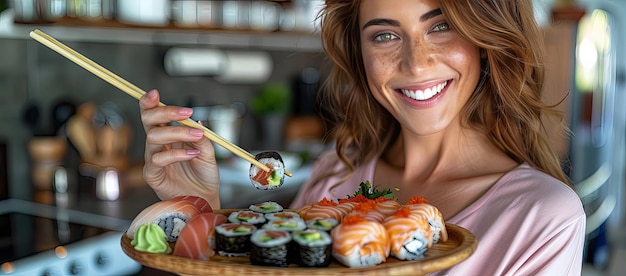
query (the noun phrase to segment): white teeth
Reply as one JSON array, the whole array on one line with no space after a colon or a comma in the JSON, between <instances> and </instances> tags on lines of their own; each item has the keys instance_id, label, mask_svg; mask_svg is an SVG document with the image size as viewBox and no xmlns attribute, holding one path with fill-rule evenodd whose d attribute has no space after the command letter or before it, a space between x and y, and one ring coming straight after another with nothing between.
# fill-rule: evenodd
<instances>
[{"instance_id":1,"label":"white teeth","mask_svg":"<svg viewBox=\"0 0 626 276\"><path fill-rule=\"evenodd\" d=\"M406 96L416 100L426 100L431 98L440 92L447 85L447 81L442 83L441 83L430 88L426 88L425 90L415 90L401 89L401 92Z\"/></svg>"}]
</instances>

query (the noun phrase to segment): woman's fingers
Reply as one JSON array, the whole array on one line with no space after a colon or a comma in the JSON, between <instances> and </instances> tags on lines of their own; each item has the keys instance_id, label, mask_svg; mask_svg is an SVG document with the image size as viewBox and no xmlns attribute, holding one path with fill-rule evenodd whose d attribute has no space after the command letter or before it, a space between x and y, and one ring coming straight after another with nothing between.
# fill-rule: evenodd
<instances>
[{"instance_id":1,"label":"woman's fingers","mask_svg":"<svg viewBox=\"0 0 626 276\"><path fill-rule=\"evenodd\" d=\"M153 154L151 158L149 163L155 168L162 168L177 162L186 161L196 157L200 154L200 150L194 149L168 149L170 150L163 151Z\"/></svg>"},{"instance_id":2,"label":"woman's fingers","mask_svg":"<svg viewBox=\"0 0 626 276\"><path fill-rule=\"evenodd\" d=\"M147 153L153 154L162 150L163 145L166 145L181 142L186 142L190 143L197 142L202 139L203 135L203 131L198 129L181 126L165 126L161 127L155 127L151 128L147 131L146 142L146 149Z\"/></svg>"},{"instance_id":3,"label":"woman's fingers","mask_svg":"<svg viewBox=\"0 0 626 276\"><path fill-rule=\"evenodd\" d=\"M191 116L193 112L193 108L173 106L166 106L158 107L160 98L157 90L151 90L142 97L139 102L141 115L142 123L146 132L154 126L162 126L172 122L185 120Z\"/></svg>"}]
</instances>

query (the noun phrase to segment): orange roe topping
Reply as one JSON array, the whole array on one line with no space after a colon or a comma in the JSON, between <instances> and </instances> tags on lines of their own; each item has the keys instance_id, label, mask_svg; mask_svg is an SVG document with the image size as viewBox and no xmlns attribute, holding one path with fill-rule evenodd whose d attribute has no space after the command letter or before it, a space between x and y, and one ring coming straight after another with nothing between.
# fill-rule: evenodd
<instances>
[{"instance_id":1,"label":"orange roe topping","mask_svg":"<svg viewBox=\"0 0 626 276\"><path fill-rule=\"evenodd\" d=\"M357 224L366 220L365 218L359 215L351 215L346 217L342 220L342 224L346 225L350 225Z\"/></svg>"},{"instance_id":2,"label":"orange roe topping","mask_svg":"<svg viewBox=\"0 0 626 276\"><path fill-rule=\"evenodd\" d=\"M394 216L408 218L410 214L410 209L407 207L401 207L399 210L394 213Z\"/></svg>"},{"instance_id":3,"label":"orange roe topping","mask_svg":"<svg viewBox=\"0 0 626 276\"><path fill-rule=\"evenodd\" d=\"M333 202L335 201L330 200L325 197L317 203L319 204L317 205L324 206L337 206L337 203Z\"/></svg>"},{"instance_id":4,"label":"orange roe topping","mask_svg":"<svg viewBox=\"0 0 626 276\"><path fill-rule=\"evenodd\" d=\"M368 210L374 209L376 205L376 201L372 200L368 200L366 201L360 202L352 209L355 211L360 212L364 214L366 214L370 211Z\"/></svg>"},{"instance_id":5,"label":"orange roe topping","mask_svg":"<svg viewBox=\"0 0 626 276\"><path fill-rule=\"evenodd\" d=\"M374 200L377 202L392 201L396 199L394 198L389 198L382 196L379 197Z\"/></svg>"},{"instance_id":6,"label":"orange roe topping","mask_svg":"<svg viewBox=\"0 0 626 276\"><path fill-rule=\"evenodd\" d=\"M339 199L339 203L357 202L361 202L369 200L363 196L365 195L360 194L357 195L352 197L347 198Z\"/></svg>"},{"instance_id":7,"label":"orange roe topping","mask_svg":"<svg viewBox=\"0 0 626 276\"><path fill-rule=\"evenodd\" d=\"M428 204L429 203L424 197L418 196L414 196L413 198L412 196L406 204L420 204L424 203Z\"/></svg>"}]
</instances>

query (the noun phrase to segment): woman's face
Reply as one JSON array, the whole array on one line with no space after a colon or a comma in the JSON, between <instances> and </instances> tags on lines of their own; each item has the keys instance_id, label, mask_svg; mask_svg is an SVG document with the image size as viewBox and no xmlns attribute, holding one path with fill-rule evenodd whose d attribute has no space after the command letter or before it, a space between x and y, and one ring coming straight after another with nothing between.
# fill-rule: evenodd
<instances>
[{"instance_id":1,"label":"woman's face","mask_svg":"<svg viewBox=\"0 0 626 276\"><path fill-rule=\"evenodd\" d=\"M459 122L459 113L476 87L480 76L480 59L479 48L463 38L454 30L450 28L445 15L441 13L439 1L433 0L362 0L360 10L360 22L362 55L369 87L375 98L402 124L403 128L419 135L426 135L442 131L453 122Z\"/></svg>"}]
</instances>

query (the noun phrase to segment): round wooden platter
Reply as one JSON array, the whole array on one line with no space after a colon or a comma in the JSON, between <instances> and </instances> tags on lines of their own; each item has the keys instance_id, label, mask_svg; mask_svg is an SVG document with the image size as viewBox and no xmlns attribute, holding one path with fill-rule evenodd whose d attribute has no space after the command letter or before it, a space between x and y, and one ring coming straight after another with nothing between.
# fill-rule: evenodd
<instances>
[{"instance_id":1,"label":"round wooden platter","mask_svg":"<svg viewBox=\"0 0 626 276\"><path fill-rule=\"evenodd\" d=\"M448 241L437 243L427 250L423 259L412 261L402 261L390 256L385 263L374 266L359 268L349 268L334 260L328 267L317 268L301 267L294 264L286 267L259 266L251 264L248 257L231 257L215 255L209 261L204 261L164 254L142 252L135 250L126 234L122 235L121 242L122 249L129 257L145 266L181 275L288 275L292 276L299 275L311 276L340 274L345 275L421 275L446 269L460 263L471 255L475 251L477 244L477 239L469 230L453 224L446 223L448 234ZM220 213L227 215L234 211L233 209L224 209L222 210L214 210L215 213Z\"/></svg>"}]
</instances>

